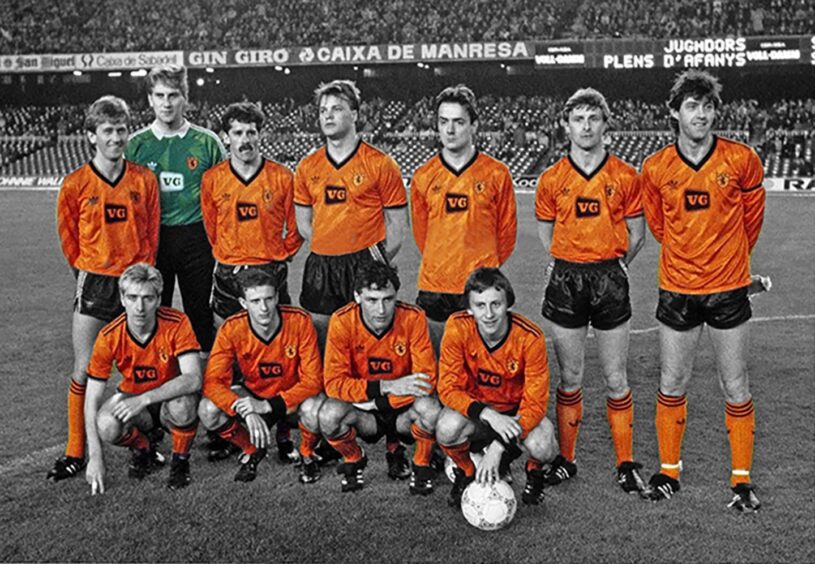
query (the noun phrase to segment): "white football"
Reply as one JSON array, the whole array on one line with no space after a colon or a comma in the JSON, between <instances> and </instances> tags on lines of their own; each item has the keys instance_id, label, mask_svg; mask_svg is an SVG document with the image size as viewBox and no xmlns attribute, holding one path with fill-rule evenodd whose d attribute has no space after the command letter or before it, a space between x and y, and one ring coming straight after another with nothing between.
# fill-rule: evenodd
<instances>
[{"instance_id":1,"label":"white football","mask_svg":"<svg viewBox=\"0 0 815 564\"><path fill-rule=\"evenodd\" d=\"M445 473L449 481L452 483L455 481L455 476L453 472L455 464L449 456L445 458ZM483 457L483 453L471 453L471 458L477 469L480 465L481 461Z\"/></svg>"},{"instance_id":2,"label":"white football","mask_svg":"<svg viewBox=\"0 0 815 564\"><path fill-rule=\"evenodd\" d=\"M476 528L487 531L498 530L508 525L514 517L517 507L517 502L514 492L509 484L501 479L492 484L481 484L474 482L469 485L462 494L461 509L466 520Z\"/></svg>"}]
</instances>

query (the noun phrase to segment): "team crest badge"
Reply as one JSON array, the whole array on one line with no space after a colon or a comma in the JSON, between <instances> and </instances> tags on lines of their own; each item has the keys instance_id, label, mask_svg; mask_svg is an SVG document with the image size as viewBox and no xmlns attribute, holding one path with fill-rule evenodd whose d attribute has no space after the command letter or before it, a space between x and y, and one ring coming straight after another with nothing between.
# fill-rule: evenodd
<instances>
[{"instance_id":1,"label":"team crest badge","mask_svg":"<svg viewBox=\"0 0 815 564\"><path fill-rule=\"evenodd\" d=\"M168 355L165 349L160 347L159 352L159 357L162 363L167 363L169 359Z\"/></svg>"},{"instance_id":2,"label":"team crest badge","mask_svg":"<svg viewBox=\"0 0 815 564\"><path fill-rule=\"evenodd\" d=\"M614 197L613 196L616 190L614 185L609 184L605 186L605 191L608 198Z\"/></svg>"},{"instance_id":3,"label":"team crest badge","mask_svg":"<svg viewBox=\"0 0 815 564\"><path fill-rule=\"evenodd\" d=\"M195 170L198 166L199 162L198 158L194 156L191 156L187 157L186 163L188 167L191 171Z\"/></svg>"},{"instance_id":4,"label":"team crest badge","mask_svg":"<svg viewBox=\"0 0 815 564\"><path fill-rule=\"evenodd\" d=\"M477 194L481 194L485 191L486 187L484 182L482 181L476 181L474 185L474 189Z\"/></svg>"},{"instance_id":5,"label":"team crest badge","mask_svg":"<svg viewBox=\"0 0 815 564\"><path fill-rule=\"evenodd\" d=\"M140 195L139 193L135 191L131 191L130 193L131 199L134 203L139 203L140 199Z\"/></svg>"},{"instance_id":6,"label":"team crest badge","mask_svg":"<svg viewBox=\"0 0 815 564\"><path fill-rule=\"evenodd\" d=\"M400 357L405 355L407 350L405 342L399 341L394 344L394 352Z\"/></svg>"},{"instance_id":7,"label":"team crest badge","mask_svg":"<svg viewBox=\"0 0 815 564\"><path fill-rule=\"evenodd\" d=\"M716 181L718 185L722 188L726 187L728 183L730 178L728 174L726 173L718 173L716 176Z\"/></svg>"},{"instance_id":8,"label":"team crest badge","mask_svg":"<svg viewBox=\"0 0 815 564\"><path fill-rule=\"evenodd\" d=\"M518 368L518 361L515 359L511 358L507 360L507 368L510 373L514 374L517 372Z\"/></svg>"},{"instance_id":9,"label":"team crest badge","mask_svg":"<svg viewBox=\"0 0 815 564\"><path fill-rule=\"evenodd\" d=\"M353 181L355 185L355 186L359 186L363 183L365 179L363 175L360 173L356 172L353 176Z\"/></svg>"},{"instance_id":10,"label":"team crest badge","mask_svg":"<svg viewBox=\"0 0 815 564\"><path fill-rule=\"evenodd\" d=\"M271 212L273 207L272 203L273 197L272 193L268 190L264 190L263 196L264 204L265 202L265 207L267 211Z\"/></svg>"},{"instance_id":11,"label":"team crest badge","mask_svg":"<svg viewBox=\"0 0 815 564\"><path fill-rule=\"evenodd\" d=\"M293 359L296 355L296 351L297 353L296 347L293 345L287 345L285 349L285 356L290 359Z\"/></svg>"}]
</instances>

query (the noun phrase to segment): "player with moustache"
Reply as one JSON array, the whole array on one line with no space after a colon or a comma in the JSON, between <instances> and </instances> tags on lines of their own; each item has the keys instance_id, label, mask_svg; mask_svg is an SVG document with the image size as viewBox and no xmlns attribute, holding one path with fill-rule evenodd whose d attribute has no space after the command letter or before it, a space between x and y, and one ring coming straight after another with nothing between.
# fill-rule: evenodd
<instances>
[{"instance_id":1,"label":"player with moustache","mask_svg":"<svg viewBox=\"0 0 815 564\"><path fill-rule=\"evenodd\" d=\"M221 122L231 148L230 158L204 172L201 187L201 205L204 223L216 262L212 288L211 305L215 316L216 326L220 327L224 320L242 309L239 301L243 293L236 280L238 273L249 268L260 269L270 273L275 280L278 291L278 302L285 305L291 303L287 288L287 264L299 249L302 242L296 227L293 200L293 174L284 166L264 158L260 152L260 131L265 120L263 113L257 105L246 101L229 105L222 117Z\"/></svg>"},{"instance_id":2,"label":"player with moustache","mask_svg":"<svg viewBox=\"0 0 815 564\"><path fill-rule=\"evenodd\" d=\"M687 420L687 391L700 338L706 324L713 345L720 385L725 397L725 421L731 454L730 484L733 496L728 506L740 512L756 512L760 507L751 478L755 425L755 408L749 384L747 361L749 342L751 256L763 223L765 200L762 163L754 150L748 146L712 133L721 104L721 82L708 72L692 69L679 74L672 86L667 103L677 134L677 141L645 159L640 175L647 224L661 246L659 268L659 297L656 315L659 322L661 365L656 414L657 437L659 445L660 471L650 478L651 500L670 499L680 489L681 447Z\"/></svg>"},{"instance_id":3,"label":"player with moustache","mask_svg":"<svg viewBox=\"0 0 815 564\"><path fill-rule=\"evenodd\" d=\"M160 306L163 282L160 272L154 267L141 262L129 267L120 277L120 296L125 312L100 330L87 371L89 379L84 412L87 431L89 459L86 475L92 494L105 493L105 469L102 442L130 448L132 454L129 469L130 478L142 479L156 468L156 457L149 439L150 432L163 426L170 429L173 441L171 466L167 485L172 491L185 487L191 482L189 460L190 450L198 424L196 415L202 378L199 355L200 349L188 318L180 311ZM114 363L123 378L116 392L103 402L106 385L112 374Z\"/></svg>"},{"instance_id":4,"label":"player with moustache","mask_svg":"<svg viewBox=\"0 0 815 564\"><path fill-rule=\"evenodd\" d=\"M203 223L201 204L201 183L204 172L225 159L226 152L218 136L210 130L191 123L184 117L189 98L189 89L186 67L174 65L164 65L153 68L146 77L147 100L155 115L154 121L148 126L134 133L129 140L126 153L127 158L151 169L157 177L160 189L161 223L158 253L156 263L164 279L162 306L172 306L175 283L178 280L184 310L190 319L205 357L210 351L214 338L215 330L212 310L209 303L214 265L212 251Z\"/></svg>"},{"instance_id":5,"label":"player with moustache","mask_svg":"<svg viewBox=\"0 0 815 564\"><path fill-rule=\"evenodd\" d=\"M138 262L154 263L158 245L159 223L159 195L156 180L149 170L123 158L131 120L128 106L122 99L112 96L103 96L90 105L84 125L89 140L95 151L91 161L65 177L57 199L57 229L63 253L76 278L72 333L74 364L68 392L68 439L64 453L47 473L48 480L59 481L77 475L85 465L85 431L84 408L87 380L86 370L98 331L123 311L118 285L118 278L128 266Z\"/></svg>"},{"instance_id":6,"label":"player with moustache","mask_svg":"<svg viewBox=\"0 0 815 564\"><path fill-rule=\"evenodd\" d=\"M576 91L565 103L560 120L570 140L569 154L543 172L537 185L536 208L539 235L544 247L547 268L542 315L552 323L553 343L560 371L556 408L560 451L547 482L554 486L577 475L576 444L583 413L584 359L589 326L594 330L606 392L606 413L616 457L616 480L624 492L642 494L647 487L638 472L642 465L634 461L633 442L634 407L627 371L631 310L629 291L628 267L643 245L645 226L636 169L607 151L603 141L611 116L605 97L592 87Z\"/></svg>"},{"instance_id":7,"label":"player with moustache","mask_svg":"<svg viewBox=\"0 0 815 564\"><path fill-rule=\"evenodd\" d=\"M322 366L314 328L308 313L299 308L279 303L278 279L274 273L259 269L246 269L239 272L236 278L242 293L238 300L245 310L228 318L220 328L206 369L199 415L204 426L243 450L241 465L234 479L241 482L255 480L258 465L264 458L272 443L270 429L284 419L289 426L299 426L301 432L300 453L302 457L300 482L311 483L320 479L320 470L314 457L314 449L319 439L318 413L325 397L322 393ZM235 366L244 377L239 384L234 381ZM289 454L288 449L280 456L283 461Z\"/></svg>"},{"instance_id":8,"label":"player with moustache","mask_svg":"<svg viewBox=\"0 0 815 564\"><path fill-rule=\"evenodd\" d=\"M441 345L438 393L444 407L437 421L436 436L442 450L455 462L454 483L448 498L450 506L459 507L464 490L474 479L482 483L494 481L508 474L510 462L522 455L522 448L530 454L526 464L527 481L522 496L523 503L537 505L543 501L546 473L558 452L553 426L546 416L549 391L549 375L545 340L541 329L525 317L509 311L515 300L514 291L508 279L496 268L482 267L472 273L464 286L469 309L454 314L448 319ZM469 453L484 450L485 454L477 470Z\"/></svg>"},{"instance_id":9,"label":"player with moustache","mask_svg":"<svg viewBox=\"0 0 815 564\"><path fill-rule=\"evenodd\" d=\"M477 100L471 89L461 84L443 89L435 98L438 134L443 148L416 171L411 181L411 212L414 237L421 256L416 303L426 311L429 321L432 341L437 351L446 320L453 312L466 309L468 303L463 292L468 274L482 266L499 267L510 257L516 244L517 216L513 183L507 165L476 149L475 141L479 123Z\"/></svg>"},{"instance_id":10,"label":"player with moustache","mask_svg":"<svg viewBox=\"0 0 815 564\"><path fill-rule=\"evenodd\" d=\"M329 316L354 299L354 282L356 270L362 265L374 261L389 264L400 250L408 222L407 198L399 167L391 157L364 141L358 136L356 127L361 101L360 93L353 81L336 80L321 84L315 91L315 102L319 111L319 124L326 141L325 145L302 160L295 171L295 212L299 233L311 242L311 251L306 261L299 304L312 313L320 342L323 346Z\"/></svg>"},{"instance_id":11,"label":"player with moustache","mask_svg":"<svg viewBox=\"0 0 815 564\"><path fill-rule=\"evenodd\" d=\"M431 465L436 419L442 407L433 395L436 381L436 362L429 336L425 314L421 308L395 300L400 284L396 270L381 262L372 261L359 266L354 283L355 301L336 311L330 319L326 346L324 379L327 398L319 413L320 429L344 460L336 470L343 475L342 492L356 491L364 486L363 471L369 460L357 442L357 434L367 443L375 443L384 435L387 439L388 476L392 479L410 478L409 490L411 494L428 495L433 492L435 471ZM401 442L415 442L412 471L410 471Z\"/></svg>"}]
</instances>

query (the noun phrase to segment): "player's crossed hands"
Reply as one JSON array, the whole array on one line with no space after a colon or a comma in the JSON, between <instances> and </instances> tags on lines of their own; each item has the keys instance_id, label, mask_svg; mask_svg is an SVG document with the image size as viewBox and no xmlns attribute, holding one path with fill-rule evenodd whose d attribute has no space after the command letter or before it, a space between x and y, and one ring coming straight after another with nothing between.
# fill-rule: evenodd
<instances>
[{"instance_id":1,"label":"player's crossed hands","mask_svg":"<svg viewBox=\"0 0 815 564\"><path fill-rule=\"evenodd\" d=\"M144 410L149 404L144 394L140 394L134 396L128 397L121 395L117 395L111 410L112 415L123 423L127 423Z\"/></svg>"},{"instance_id":2,"label":"player's crossed hands","mask_svg":"<svg viewBox=\"0 0 815 564\"><path fill-rule=\"evenodd\" d=\"M250 435L251 442L258 448L265 448L271 445L271 434L267 425L259 415L272 412L268 402L247 396L238 399L233 402L232 407L244 420Z\"/></svg>"},{"instance_id":3,"label":"player's crossed hands","mask_svg":"<svg viewBox=\"0 0 815 564\"><path fill-rule=\"evenodd\" d=\"M516 439L520 438L523 430L519 423L520 415L510 416L502 414L490 408L486 408L481 413L480 418L490 426L501 438L505 442L510 442Z\"/></svg>"},{"instance_id":4,"label":"player's crossed hands","mask_svg":"<svg viewBox=\"0 0 815 564\"><path fill-rule=\"evenodd\" d=\"M416 373L392 380L385 380L381 381L381 392L402 396L410 396L421 397L428 396L431 392L433 387L431 381L430 376L424 373Z\"/></svg>"}]
</instances>

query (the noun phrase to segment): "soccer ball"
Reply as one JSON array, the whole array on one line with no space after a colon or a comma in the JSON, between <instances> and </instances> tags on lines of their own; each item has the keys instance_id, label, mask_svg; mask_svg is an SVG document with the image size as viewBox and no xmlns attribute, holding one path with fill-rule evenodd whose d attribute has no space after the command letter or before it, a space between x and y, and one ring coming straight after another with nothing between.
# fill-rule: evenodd
<instances>
[{"instance_id":1,"label":"soccer ball","mask_svg":"<svg viewBox=\"0 0 815 564\"><path fill-rule=\"evenodd\" d=\"M453 483L455 480L455 476L453 472L455 464L449 456L445 458L445 474L450 482ZM483 457L483 453L471 453L471 458L477 469L480 465L481 461Z\"/></svg>"},{"instance_id":2,"label":"soccer ball","mask_svg":"<svg viewBox=\"0 0 815 564\"><path fill-rule=\"evenodd\" d=\"M492 484L481 484L475 481L469 485L463 493L461 501L461 510L466 520L476 528L487 531L499 530L511 522L517 509L517 502L514 492L509 484L501 479Z\"/></svg>"}]
</instances>

